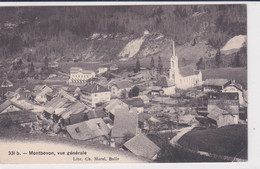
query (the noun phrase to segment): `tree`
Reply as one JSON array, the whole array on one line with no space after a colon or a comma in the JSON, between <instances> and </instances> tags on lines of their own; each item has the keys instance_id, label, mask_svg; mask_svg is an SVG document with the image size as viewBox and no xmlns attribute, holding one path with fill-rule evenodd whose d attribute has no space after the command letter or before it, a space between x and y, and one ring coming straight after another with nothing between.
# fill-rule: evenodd
<instances>
[{"instance_id":1,"label":"tree","mask_svg":"<svg viewBox=\"0 0 260 169\"><path fill-rule=\"evenodd\" d=\"M49 61L47 55L44 59L44 68L48 69L48 67Z\"/></svg>"},{"instance_id":2,"label":"tree","mask_svg":"<svg viewBox=\"0 0 260 169\"><path fill-rule=\"evenodd\" d=\"M120 97L123 99L126 99L127 97L127 92L125 88L121 93Z\"/></svg>"},{"instance_id":3,"label":"tree","mask_svg":"<svg viewBox=\"0 0 260 169\"><path fill-rule=\"evenodd\" d=\"M163 67L161 57L159 55L158 62L158 70L161 75Z\"/></svg>"},{"instance_id":4,"label":"tree","mask_svg":"<svg viewBox=\"0 0 260 169\"><path fill-rule=\"evenodd\" d=\"M18 63L17 64L20 68L23 63L22 59L19 59Z\"/></svg>"},{"instance_id":5,"label":"tree","mask_svg":"<svg viewBox=\"0 0 260 169\"><path fill-rule=\"evenodd\" d=\"M34 72L34 66L33 62L31 62L30 67L29 71L30 69L30 72Z\"/></svg>"},{"instance_id":6,"label":"tree","mask_svg":"<svg viewBox=\"0 0 260 169\"><path fill-rule=\"evenodd\" d=\"M140 71L140 63L139 58L137 58L135 70L135 74L136 73Z\"/></svg>"},{"instance_id":7,"label":"tree","mask_svg":"<svg viewBox=\"0 0 260 169\"><path fill-rule=\"evenodd\" d=\"M220 49L218 49L216 55L215 54L215 59L217 67L219 67L221 63L221 56Z\"/></svg>"},{"instance_id":8,"label":"tree","mask_svg":"<svg viewBox=\"0 0 260 169\"><path fill-rule=\"evenodd\" d=\"M235 56L234 64L233 65L234 67L238 67L241 66L240 58L240 54L238 52Z\"/></svg>"},{"instance_id":9,"label":"tree","mask_svg":"<svg viewBox=\"0 0 260 169\"><path fill-rule=\"evenodd\" d=\"M135 86L129 91L128 96L130 98L135 97L139 95L139 88L136 86Z\"/></svg>"},{"instance_id":10,"label":"tree","mask_svg":"<svg viewBox=\"0 0 260 169\"><path fill-rule=\"evenodd\" d=\"M203 64L203 59L202 56L196 64L197 70L204 69L205 69L205 64Z\"/></svg>"},{"instance_id":11,"label":"tree","mask_svg":"<svg viewBox=\"0 0 260 169\"><path fill-rule=\"evenodd\" d=\"M150 66L152 70L155 66L154 63L154 60L152 56L151 59Z\"/></svg>"},{"instance_id":12,"label":"tree","mask_svg":"<svg viewBox=\"0 0 260 169\"><path fill-rule=\"evenodd\" d=\"M24 79L26 76L25 72L23 71L21 71L18 75L18 79Z\"/></svg>"}]
</instances>

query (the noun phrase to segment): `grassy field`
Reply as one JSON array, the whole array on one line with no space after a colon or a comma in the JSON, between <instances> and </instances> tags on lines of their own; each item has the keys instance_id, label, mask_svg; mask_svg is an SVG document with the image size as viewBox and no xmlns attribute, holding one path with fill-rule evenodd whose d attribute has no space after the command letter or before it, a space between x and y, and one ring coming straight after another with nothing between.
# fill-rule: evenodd
<instances>
[{"instance_id":1,"label":"grassy field","mask_svg":"<svg viewBox=\"0 0 260 169\"><path fill-rule=\"evenodd\" d=\"M239 153L241 158L243 158L241 157L247 158L247 151L243 150L246 149L247 145L247 125L241 125L243 124L239 125L236 125L226 126L216 129L197 130L195 129L191 131L186 134L178 141L181 145L190 149L203 151L212 153L220 155L225 155L229 156L234 157ZM242 150L244 154L240 153Z\"/></svg>"},{"instance_id":2,"label":"grassy field","mask_svg":"<svg viewBox=\"0 0 260 169\"><path fill-rule=\"evenodd\" d=\"M148 137L151 140L157 145L161 148L161 152L159 156L155 161L155 162L162 163L169 163L176 162L174 163L189 162L228 162L222 160L211 158L213 157L208 157L200 155L195 153L191 153L179 148L175 147L174 147L169 143L168 138L170 135L172 139L173 134L169 135L171 133L166 133L168 134L149 134Z\"/></svg>"},{"instance_id":3,"label":"grassy field","mask_svg":"<svg viewBox=\"0 0 260 169\"><path fill-rule=\"evenodd\" d=\"M203 70L202 71L202 76L203 80L210 78L221 78L232 79L236 81L238 83L242 85L243 85L243 87L247 89L247 69L245 67L233 68L228 67L228 68L209 69Z\"/></svg>"}]
</instances>

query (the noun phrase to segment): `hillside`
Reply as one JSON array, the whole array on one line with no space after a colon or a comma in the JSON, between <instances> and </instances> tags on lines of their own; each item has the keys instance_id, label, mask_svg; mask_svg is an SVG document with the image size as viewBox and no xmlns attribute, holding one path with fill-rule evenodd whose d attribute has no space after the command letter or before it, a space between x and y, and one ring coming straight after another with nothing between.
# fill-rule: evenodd
<instances>
[{"instance_id":1,"label":"hillside","mask_svg":"<svg viewBox=\"0 0 260 169\"><path fill-rule=\"evenodd\" d=\"M247 151L243 151L247 148L247 126L245 125L232 125L230 126L225 126L217 129L197 130L193 130L185 134L178 142L183 146L191 149L208 152L221 155L225 155L229 156L234 157L241 151L245 153L244 157L247 158Z\"/></svg>"},{"instance_id":2,"label":"hillside","mask_svg":"<svg viewBox=\"0 0 260 169\"><path fill-rule=\"evenodd\" d=\"M165 55L164 50L168 48L168 39L174 39L178 45L189 44L195 45L197 43L205 41L214 48L224 45L231 37L242 34L246 35L246 5L191 5L181 6L133 6L67 7L9 7L3 8L0 12L0 58L11 58L22 57L29 60L40 61L46 56L53 60L60 58L81 58L84 60L115 60L122 57L126 57L129 53L131 57L137 57L161 55ZM153 35L142 39L143 33L146 29ZM127 48L135 48L135 52L127 50ZM150 40L152 44L146 44Z\"/></svg>"}]
</instances>

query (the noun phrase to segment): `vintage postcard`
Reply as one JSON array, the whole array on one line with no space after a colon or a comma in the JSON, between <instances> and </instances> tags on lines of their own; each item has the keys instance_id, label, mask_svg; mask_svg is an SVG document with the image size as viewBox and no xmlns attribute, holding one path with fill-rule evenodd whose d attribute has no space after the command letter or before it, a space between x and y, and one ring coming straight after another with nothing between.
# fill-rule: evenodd
<instances>
[{"instance_id":1,"label":"vintage postcard","mask_svg":"<svg viewBox=\"0 0 260 169\"><path fill-rule=\"evenodd\" d=\"M199 162L248 162L248 85L247 81L248 59L247 17L248 11L247 4L183 4L123 5L106 5L40 6L4 6L0 6L0 164L65 164L108 163L176 163Z\"/></svg>"}]
</instances>

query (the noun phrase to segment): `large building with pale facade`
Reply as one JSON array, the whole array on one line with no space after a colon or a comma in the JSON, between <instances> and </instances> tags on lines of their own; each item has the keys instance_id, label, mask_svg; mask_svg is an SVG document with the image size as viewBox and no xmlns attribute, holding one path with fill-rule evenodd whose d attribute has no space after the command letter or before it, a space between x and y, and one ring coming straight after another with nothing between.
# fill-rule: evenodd
<instances>
[{"instance_id":1,"label":"large building with pale facade","mask_svg":"<svg viewBox=\"0 0 260 169\"><path fill-rule=\"evenodd\" d=\"M87 81L87 80L95 77L95 72L90 70L83 70L82 68L78 67L71 67L70 72L70 76L69 83L74 84L82 84L84 85Z\"/></svg>"},{"instance_id":2,"label":"large building with pale facade","mask_svg":"<svg viewBox=\"0 0 260 169\"><path fill-rule=\"evenodd\" d=\"M170 60L170 64L169 77L170 80L174 81L176 88L182 89L186 89L191 88L202 85L202 75L201 71L196 70L191 66L187 66L179 68L178 65L178 58L175 51L175 45L173 40L173 51L172 56Z\"/></svg>"}]
</instances>

